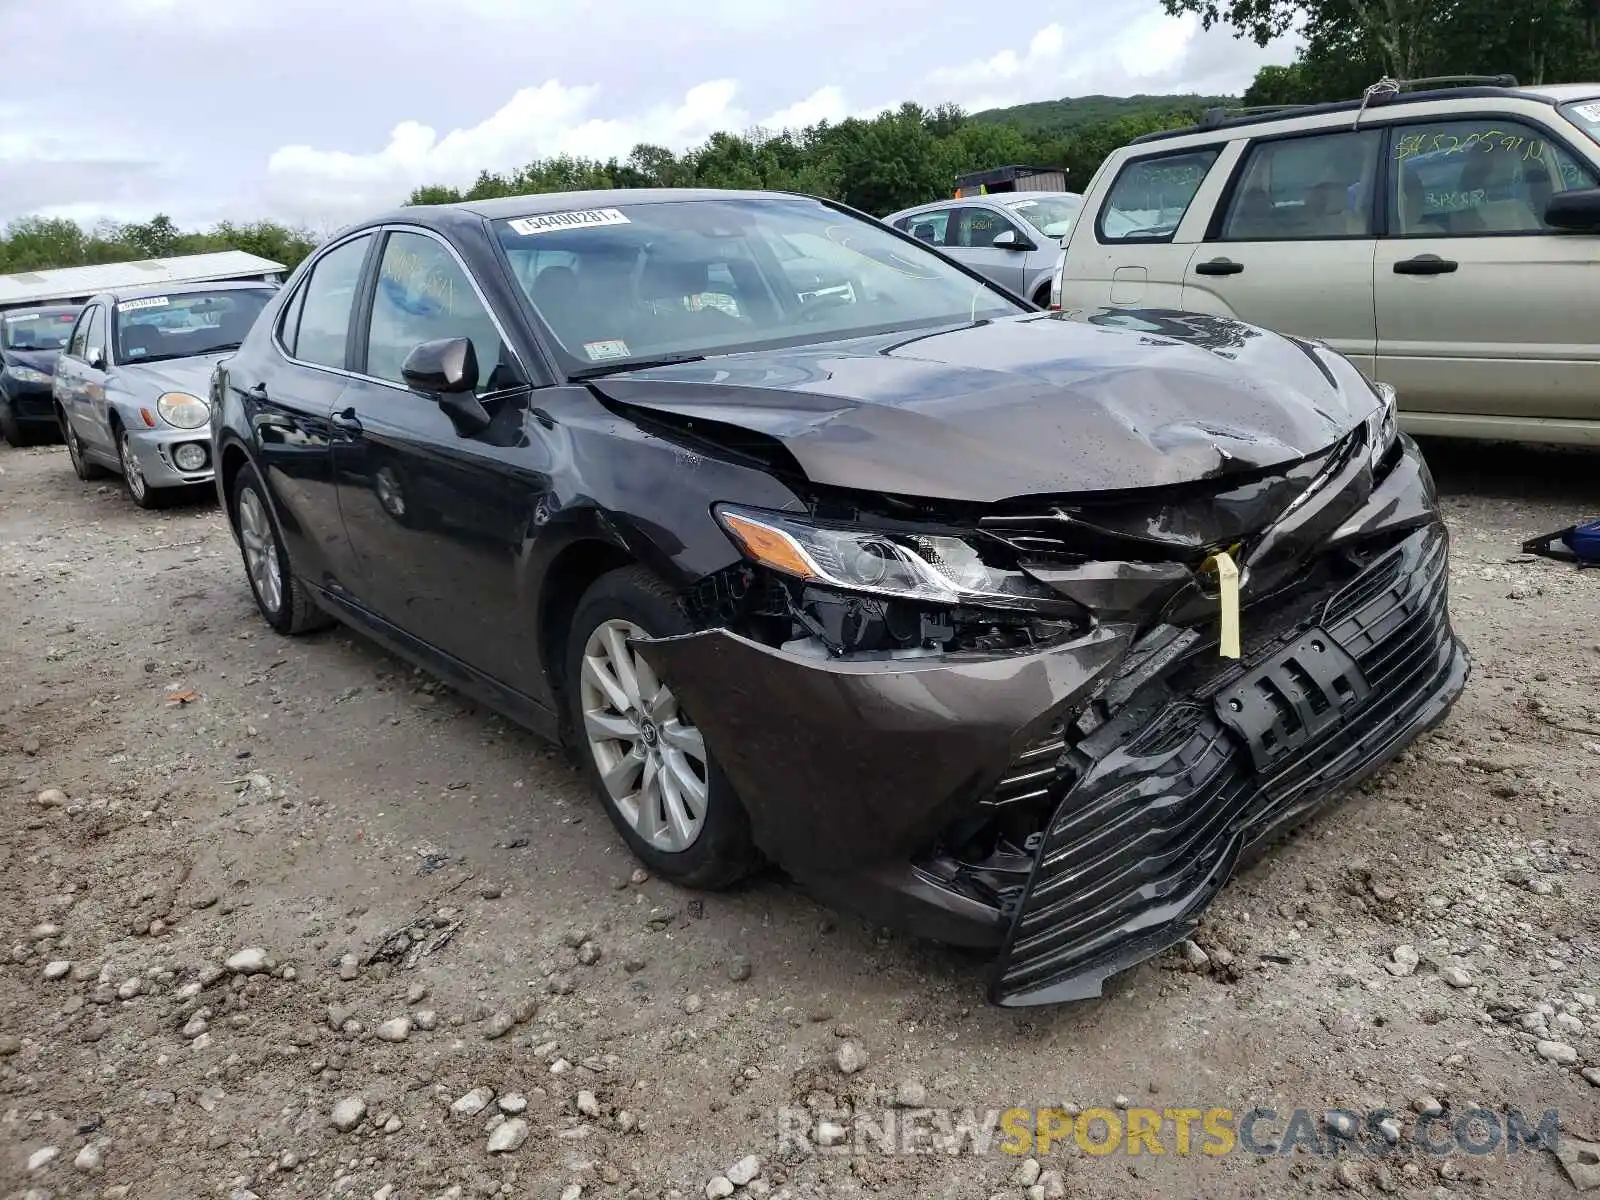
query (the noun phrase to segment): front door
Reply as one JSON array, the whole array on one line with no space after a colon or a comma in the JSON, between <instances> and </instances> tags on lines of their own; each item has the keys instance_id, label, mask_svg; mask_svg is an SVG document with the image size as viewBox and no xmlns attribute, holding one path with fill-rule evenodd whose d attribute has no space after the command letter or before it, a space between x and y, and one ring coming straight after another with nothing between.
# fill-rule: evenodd
<instances>
[{"instance_id":1,"label":"front door","mask_svg":"<svg viewBox=\"0 0 1600 1200\"><path fill-rule=\"evenodd\" d=\"M1543 224L1544 206L1556 192L1596 187L1596 172L1536 126L1515 120L1476 119L1397 125L1390 153L1389 236L1379 244L1376 261L1377 377L1395 386L1402 410L1421 413L1596 420L1600 412L1600 235L1556 231Z\"/></svg>"},{"instance_id":2,"label":"front door","mask_svg":"<svg viewBox=\"0 0 1600 1200\"><path fill-rule=\"evenodd\" d=\"M951 218L947 240L946 252L983 276L1018 295L1024 294L1031 250L994 246L995 239L1005 233L1011 233L1024 248L1034 241L1019 225L990 206L970 205L956 209Z\"/></svg>"},{"instance_id":3,"label":"front door","mask_svg":"<svg viewBox=\"0 0 1600 1200\"><path fill-rule=\"evenodd\" d=\"M356 373L335 414L338 505L360 570L363 601L384 621L482 673L525 693L539 690L536 620L520 598L517 570L540 499L548 490L548 476L529 469L536 454L527 377L464 266L436 235L396 229L387 233L376 277L369 322L355 360ZM481 375L474 394L491 420L479 430L453 420L437 397L414 390L403 381L401 367L409 352L424 341L463 336L472 340Z\"/></svg>"},{"instance_id":4,"label":"front door","mask_svg":"<svg viewBox=\"0 0 1600 1200\"><path fill-rule=\"evenodd\" d=\"M1371 375L1377 339L1373 291L1373 266L1375 251L1375 182L1384 133L1372 128L1259 140L1250 144L1226 205L1186 265L1182 306L1190 311L1228 315L1276 332L1323 340Z\"/></svg>"}]
</instances>

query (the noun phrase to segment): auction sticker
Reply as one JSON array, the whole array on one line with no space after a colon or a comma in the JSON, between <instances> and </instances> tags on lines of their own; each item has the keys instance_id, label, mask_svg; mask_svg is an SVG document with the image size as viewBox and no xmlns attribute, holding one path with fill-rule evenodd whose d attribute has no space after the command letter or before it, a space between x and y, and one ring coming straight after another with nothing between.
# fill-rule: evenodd
<instances>
[{"instance_id":1,"label":"auction sticker","mask_svg":"<svg viewBox=\"0 0 1600 1200\"><path fill-rule=\"evenodd\" d=\"M1600 103L1591 103L1577 106L1576 105L1572 111L1582 119L1589 122L1600 122Z\"/></svg>"},{"instance_id":2,"label":"auction sticker","mask_svg":"<svg viewBox=\"0 0 1600 1200\"><path fill-rule=\"evenodd\" d=\"M580 210L550 213L510 220L508 224L518 234L529 236L558 230L630 224L629 218L616 208L593 210Z\"/></svg>"},{"instance_id":3,"label":"auction sticker","mask_svg":"<svg viewBox=\"0 0 1600 1200\"><path fill-rule=\"evenodd\" d=\"M163 307L169 305L169 297L162 296L135 299L121 302L118 307L123 312L149 308Z\"/></svg>"},{"instance_id":4,"label":"auction sticker","mask_svg":"<svg viewBox=\"0 0 1600 1200\"><path fill-rule=\"evenodd\" d=\"M584 350L591 361L598 361L630 357L630 351L624 340L617 339L589 342L584 344Z\"/></svg>"}]
</instances>

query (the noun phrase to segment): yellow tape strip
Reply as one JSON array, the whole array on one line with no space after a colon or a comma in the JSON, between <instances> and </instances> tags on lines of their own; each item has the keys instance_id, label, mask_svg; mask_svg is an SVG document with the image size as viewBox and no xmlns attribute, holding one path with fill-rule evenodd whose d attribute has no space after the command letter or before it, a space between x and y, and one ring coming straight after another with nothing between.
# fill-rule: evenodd
<instances>
[{"instance_id":1,"label":"yellow tape strip","mask_svg":"<svg viewBox=\"0 0 1600 1200\"><path fill-rule=\"evenodd\" d=\"M1240 659L1240 580L1238 567L1228 552L1217 553L1214 560L1218 576L1221 627L1219 653L1222 658Z\"/></svg>"}]
</instances>

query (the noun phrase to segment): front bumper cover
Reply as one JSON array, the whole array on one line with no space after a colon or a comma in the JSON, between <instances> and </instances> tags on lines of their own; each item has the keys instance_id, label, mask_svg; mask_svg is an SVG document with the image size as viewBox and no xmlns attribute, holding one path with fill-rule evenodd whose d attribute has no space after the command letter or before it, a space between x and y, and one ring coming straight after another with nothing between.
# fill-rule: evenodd
<instances>
[{"instance_id":1,"label":"front bumper cover","mask_svg":"<svg viewBox=\"0 0 1600 1200\"><path fill-rule=\"evenodd\" d=\"M1216 658L1214 638L1189 636L1148 654L1131 625L1101 625L1081 640L1026 654L877 661L801 659L721 629L638 643L638 649L685 703L747 807L756 841L767 854L822 897L919 935L996 952L990 999L1004 1006L1051 1003L1099 995L1104 980L1184 938L1246 853L1386 762L1447 712L1464 685L1469 666L1447 616L1447 540L1425 466L1410 443L1390 475L1316 539L1329 554L1342 541L1363 546L1359 567L1334 582L1308 571L1305 585L1245 611L1246 655L1239 664ZM1032 864L1001 903L990 903L927 868L924 857L944 829L982 806L1010 804L1022 797L1051 813L1028 843ZM1296 674L1311 642L1331 643L1340 668L1315 687Z\"/></svg>"},{"instance_id":2,"label":"front bumper cover","mask_svg":"<svg viewBox=\"0 0 1600 1200\"><path fill-rule=\"evenodd\" d=\"M132 444L147 485L154 488L184 487L211 483L214 478L214 460L209 428L204 426L196 430L184 430L165 426L154 429L130 426ZM205 465L198 471L185 471L178 467L173 457L176 447L186 443L199 444L205 452Z\"/></svg>"}]
</instances>

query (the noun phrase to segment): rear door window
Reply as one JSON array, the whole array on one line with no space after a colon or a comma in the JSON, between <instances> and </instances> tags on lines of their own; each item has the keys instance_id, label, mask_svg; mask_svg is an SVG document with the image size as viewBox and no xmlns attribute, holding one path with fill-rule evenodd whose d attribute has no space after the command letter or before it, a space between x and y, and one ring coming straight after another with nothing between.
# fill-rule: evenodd
<instances>
[{"instance_id":1,"label":"rear door window","mask_svg":"<svg viewBox=\"0 0 1600 1200\"><path fill-rule=\"evenodd\" d=\"M343 369L346 364L346 347L358 281L373 235L364 234L332 249L316 262L306 283L294 342L285 344L294 357L306 363Z\"/></svg>"},{"instance_id":2,"label":"rear door window","mask_svg":"<svg viewBox=\"0 0 1600 1200\"><path fill-rule=\"evenodd\" d=\"M952 209L943 209L917 214L907 218L903 228L918 240L930 245L943 246L953 244L947 240L951 227Z\"/></svg>"},{"instance_id":3,"label":"rear door window","mask_svg":"<svg viewBox=\"0 0 1600 1200\"><path fill-rule=\"evenodd\" d=\"M1233 191L1220 236L1223 241L1312 240L1372 237L1372 192L1383 135L1381 130L1367 129L1253 142Z\"/></svg>"},{"instance_id":4,"label":"rear door window","mask_svg":"<svg viewBox=\"0 0 1600 1200\"><path fill-rule=\"evenodd\" d=\"M1211 147L1131 160L1121 166L1097 217L1097 232L1100 243L1169 243L1220 153L1220 148Z\"/></svg>"}]
</instances>

